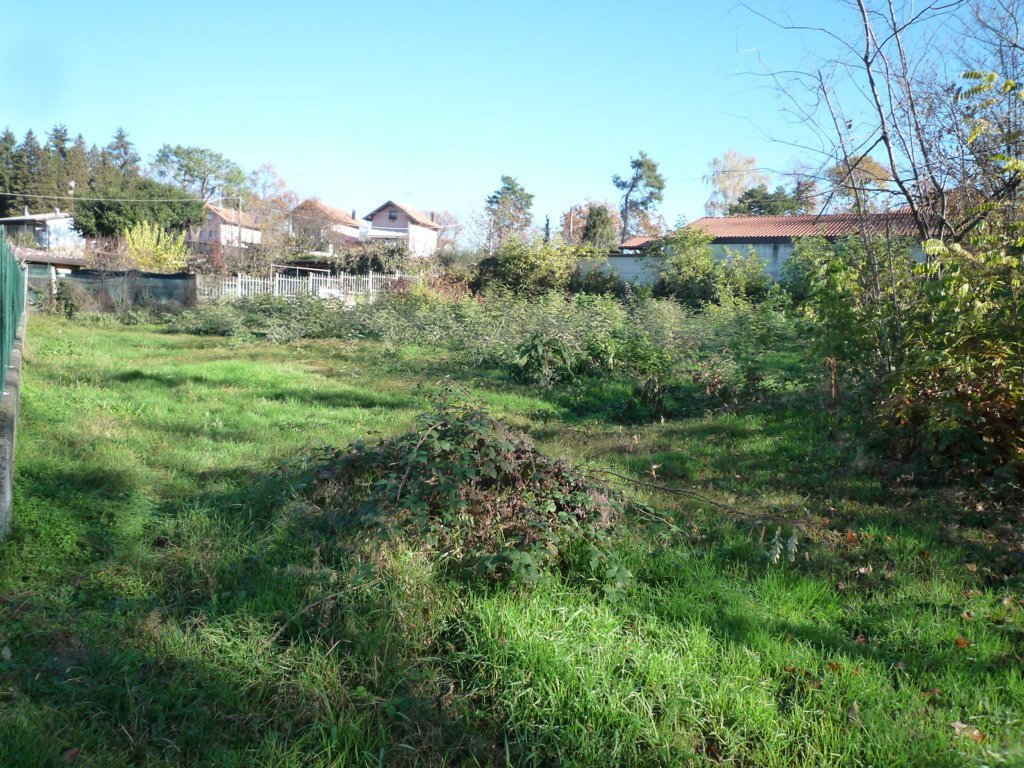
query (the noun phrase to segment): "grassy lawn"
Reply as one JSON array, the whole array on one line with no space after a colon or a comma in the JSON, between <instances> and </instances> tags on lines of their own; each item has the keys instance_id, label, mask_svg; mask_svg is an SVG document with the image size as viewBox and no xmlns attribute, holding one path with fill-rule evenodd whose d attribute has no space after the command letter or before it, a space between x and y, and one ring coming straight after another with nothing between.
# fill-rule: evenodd
<instances>
[{"instance_id":1,"label":"grassy lawn","mask_svg":"<svg viewBox=\"0 0 1024 768\"><path fill-rule=\"evenodd\" d=\"M460 372L439 349L384 349L374 341L241 344L144 328L86 327L38 315L31 318L16 471L14 525L0 552L0 765L195 766L438 765L1024 765L1024 608L1019 533L1004 514L947 489L921 489L876 459L816 395L792 393L738 412L717 412L638 426L591 419L556 393L511 383L497 372ZM442 576L417 551L389 551L368 569L344 556L293 484L313 450L407 430L448 376L549 453L660 484L691 488L750 516L729 513L701 500L643 486L626 489L679 526L665 535L633 534L620 547L636 581L621 599L609 601L570 580L552 578L530 591L472 589ZM799 522L797 557L772 565L766 555L780 519Z\"/></svg>"}]
</instances>

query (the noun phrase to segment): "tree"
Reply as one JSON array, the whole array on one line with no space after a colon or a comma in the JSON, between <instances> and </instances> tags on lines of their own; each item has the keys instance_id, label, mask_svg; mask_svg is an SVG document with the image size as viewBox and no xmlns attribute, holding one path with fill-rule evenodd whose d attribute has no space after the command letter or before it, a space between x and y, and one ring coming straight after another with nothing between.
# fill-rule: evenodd
<instances>
[{"instance_id":1,"label":"tree","mask_svg":"<svg viewBox=\"0 0 1024 768\"><path fill-rule=\"evenodd\" d=\"M623 192L620 208L622 222L621 237L622 241L635 232L631 225L639 215L649 213L662 201L665 182L658 168L658 164L641 150L637 157L630 159L630 174L626 177L614 175L612 181L616 188Z\"/></svg>"},{"instance_id":2,"label":"tree","mask_svg":"<svg viewBox=\"0 0 1024 768\"><path fill-rule=\"evenodd\" d=\"M486 198L484 211L486 223L486 236L488 251L493 253L496 248L510 238L525 236L532 222L531 208L534 196L526 191L516 178L505 175L501 177L501 185L496 191Z\"/></svg>"},{"instance_id":3,"label":"tree","mask_svg":"<svg viewBox=\"0 0 1024 768\"><path fill-rule=\"evenodd\" d=\"M622 226L620 214L616 206L610 202L588 199L583 202L573 205L561 215L561 237L567 244L578 245L583 242L583 233L586 227L590 211L595 208L600 207L605 209L612 221L617 241Z\"/></svg>"},{"instance_id":4,"label":"tree","mask_svg":"<svg viewBox=\"0 0 1024 768\"><path fill-rule=\"evenodd\" d=\"M619 231L607 207L600 204L591 204L587 210L581 239L583 243L593 246L595 250L607 252L615 248L618 243Z\"/></svg>"},{"instance_id":5,"label":"tree","mask_svg":"<svg viewBox=\"0 0 1024 768\"><path fill-rule=\"evenodd\" d=\"M178 272L185 268L189 254L185 241L184 233L170 234L157 224L144 220L135 223L123 233L128 261L141 271L165 273Z\"/></svg>"},{"instance_id":6,"label":"tree","mask_svg":"<svg viewBox=\"0 0 1024 768\"><path fill-rule=\"evenodd\" d=\"M15 156L17 145L17 137L8 127L0 136L0 216L7 216L13 214L15 207L15 199L13 194L4 194L14 192L15 178Z\"/></svg>"},{"instance_id":7,"label":"tree","mask_svg":"<svg viewBox=\"0 0 1024 768\"><path fill-rule=\"evenodd\" d=\"M13 179L12 190L17 193L14 199L14 207L16 211L25 208L38 208L46 206L46 201L38 197L43 164L42 149L33 131L29 130L21 144L15 150L13 160Z\"/></svg>"},{"instance_id":8,"label":"tree","mask_svg":"<svg viewBox=\"0 0 1024 768\"><path fill-rule=\"evenodd\" d=\"M884 192L891 177L889 170L869 155L857 155L844 159L828 170L826 175L832 186L832 197L839 202L842 211L856 213L867 213L879 211L883 205L878 200L878 192Z\"/></svg>"},{"instance_id":9,"label":"tree","mask_svg":"<svg viewBox=\"0 0 1024 768\"><path fill-rule=\"evenodd\" d=\"M708 216L725 215L747 190L760 186L767 186L770 181L769 176L758 170L758 163L755 155L744 155L733 150L729 150L709 163L709 172L703 177L703 181L712 186L712 193L704 208Z\"/></svg>"},{"instance_id":10,"label":"tree","mask_svg":"<svg viewBox=\"0 0 1024 768\"><path fill-rule=\"evenodd\" d=\"M753 215L757 216L772 215L790 215L805 212L799 197L799 187L790 193L784 186L778 185L774 191L769 191L766 185L762 184L745 191L736 202L730 205L728 211L728 215Z\"/></svg>"},{"instance_id":11,"label":"tree","mask_svg":"<svg viewBox=\"0 0 1024 768\"><path fill-rule=\"evenodd\" d=\"M123 128L119 127L110 143L106 146L106 154L111 165L117 169L122 175L131 176L139 175L140 157L136 150L134 145L130 140L127 133Z\"/></svg>"},{"instance_id":12,"label":"tree","mask_svg":"<svg viewBox=\"0 0 1024 768\"><path fill-rule=\"evenodd\" d=\"M158 151L153 162L153 171L159 178L171 180L181 188L205 201L218 197L238 197L244 190L246 178L239 166L219 153L209 149L197 147L173 146L165 144Z\"/></svg>"},{"instance_id":13,"label":"tree","mask_svg":"<svg viewBox=\"0 0 1024 768\"><path fill-rule=\"evenodd\" d=\"M204 215L203 203L192 195L174 186L146 178L121 177L91 189L89 197L78 201L75 218L75 228L86 237L117 236L143 221L151 222L166 231L182 231L189 227L202 223Z\"/></svg>"}]
</instances>

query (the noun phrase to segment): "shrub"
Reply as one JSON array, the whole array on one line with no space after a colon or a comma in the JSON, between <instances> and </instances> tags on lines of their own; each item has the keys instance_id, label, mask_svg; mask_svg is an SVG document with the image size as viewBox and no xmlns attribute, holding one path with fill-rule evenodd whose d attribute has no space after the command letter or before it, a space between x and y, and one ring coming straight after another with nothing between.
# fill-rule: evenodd
<instances>
[{"instance_id":1,"label":"shrub","mask_svg":"<svg viewBox=\"0 0 1024 768\"><path fill-rule=\"evenodd\" d=\"M481 262L478 271L478 289L495 281L514 291L533 295L551 291L564 291L568 286L569 280L580 259L593 255L593 251L587 246L575 246L557 242L531 241L519 238L510 238L499 245L493 256Z\"/></svg>"},{"instance_id":2,"label":"shrub","mask_svg":"<svg viewBox=\"0 0 1024 768\"><path fill-rule=\"evenodd\" d=\"M424 551L441 566L472 583L533 584L555 568L573 569L602 584L609 594L626 585L630 574L611 561L609 542L626 508L616 494L588 479L564 462L544 456L524 439L474 405L446 400L418 418L416 430L370 447L358 442L341 451L329 451L316 475L315 500L333 516L340 531L352 530L365 543L367 530L388 539L398 537Z\"/></svg>"},{"instance_id":3,"label":"shrub","mask_svg":"<svg viewBox=\"0 0 1024 768\"><path fill-rule=\"evenodd\" d=\"M1018 486L1024 485L1024 301L1021 290L1021 257L1019 247L1008 242L1004 236L980 236L973 252L959 245L928 244L933 260L920 268L924 277L922 298L911 320L901 367L895 372L893 386L879 404L882 424L895 431L897 450L932 472L963 477L998 476Z\"/></svg>"}]
</instances>

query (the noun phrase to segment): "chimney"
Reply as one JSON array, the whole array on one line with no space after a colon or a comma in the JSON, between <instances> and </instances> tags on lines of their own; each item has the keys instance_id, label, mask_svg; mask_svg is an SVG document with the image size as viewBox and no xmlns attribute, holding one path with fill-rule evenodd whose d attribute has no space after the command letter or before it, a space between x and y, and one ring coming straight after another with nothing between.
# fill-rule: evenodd
<instances>
[{"instance_id":1,"label":"chimney","mask_svg":"<svg viewBox=\"0 0 1024 768\"><path fill-rule=\"evenodd\" d=\"M352 218L355 219L356 219L356 210L354 209L352 209L351 214Z\"/></svg>"},{"instance_id":2,"label":"chimney","mask_svg":"<svg viewBox=\"0 0 1024 768\"><path fill-rule=\"evenodd\" d=\"M31 214L29 214L29 209L27 205L25 205L24 208L24 216L27 217Z\"/></svg>"}]
</instances>

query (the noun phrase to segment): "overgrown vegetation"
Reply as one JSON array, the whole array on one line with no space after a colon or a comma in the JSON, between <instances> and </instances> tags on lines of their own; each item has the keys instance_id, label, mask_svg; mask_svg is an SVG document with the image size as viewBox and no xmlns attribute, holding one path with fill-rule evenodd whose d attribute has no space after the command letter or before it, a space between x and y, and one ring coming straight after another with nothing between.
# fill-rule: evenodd
<instances>
[{"instance_id":1,"label":"overgrown vegetation","mask_svg":"<svg viewBox=\"0 0 1024 768\"><path fill-rule=\"evenodd\" d=\"M399 546L425 551L437 568L473 582L536 585L552 568L589 577L611 595L629 583L629 571L608 560L612 529L624 514L624 505L618 495L560 461L551 460L477 406L456 400L451 392L435 409L418 417L414 431L369 448L361 440L347 449L328 453L316 473L318 506L326 509L339 529L369 530L370 549L363 557L376 558L380 539L399 539Z\"/></svg>"},{"instance_id":2,"label":"overgrown vegetation","mask_svg":"<svg viewBox=\"0 0 1024 768\"><path fill-rule=\"evenodd\" d=\"M658 765L726 763L756 765L1013 765L1021 760L1021 527L1013 508L960 490L928 489L889 469L859 436L858 420L830 410L815 357L806 354L790 319L763 304L722 304L697 315L670 301L502 297L458 303L414 294L338 315L377 325L373 335L272 344L38 315L31 318L18 451L14 528L0 548L0 760L6 766L133 765ZM515 379L504 367L473 364L485 336L542 326L572 350L598 327L640 329L678 365L688 349L758 364L765 379L789 382L731 405L715 405L694 385L670 393L665 417L627 426L617 416L630 397L611 376L539 385ZM573 394L599 381L607 409L579 410ZM456 378L469 405L435 406L447 378ZM443 328L469 326L451 347L428 340ZM639 511L605 506L608 483ZM539 556L533 569L509 556L523 550Z\"/></svg>"}]
</instances>

